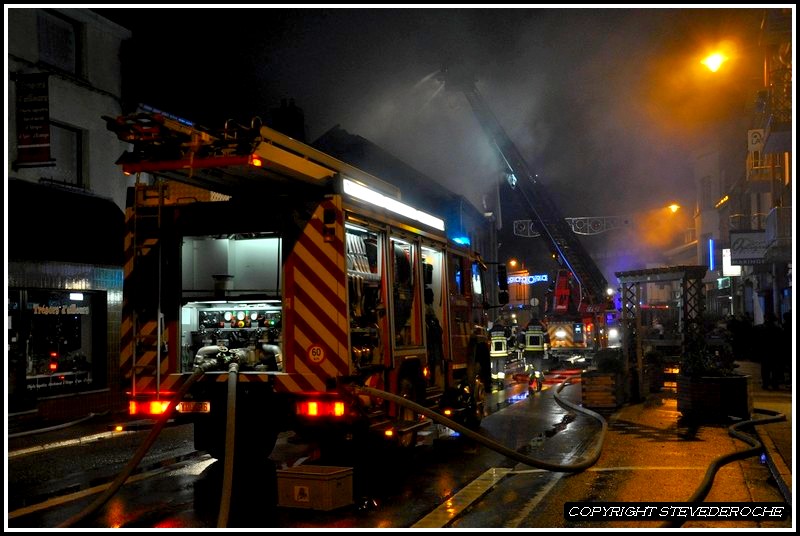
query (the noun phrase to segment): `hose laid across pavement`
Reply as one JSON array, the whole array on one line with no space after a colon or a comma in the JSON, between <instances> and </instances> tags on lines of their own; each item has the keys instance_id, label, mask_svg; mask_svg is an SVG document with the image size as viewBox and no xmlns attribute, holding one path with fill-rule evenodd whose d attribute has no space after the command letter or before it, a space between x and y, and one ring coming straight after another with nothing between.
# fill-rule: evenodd
<instances>
[{"instance_id":1,"label":"hose laid across pavement","mask_svg":"<svg viewBox=\"0 0 800 536\"><path fill-rule=\"evenodd\" d=\"M109 414L109 411L98 413L91 413L85 417L69 422L51 426L49 427L36 429L10 434L7 435L8 439L16 438L43 433L64 429L84 422L99 416L104 416Z\"/></svg>"},{"instance_id":2,"label":"hose laid across pavement","mask_svg":"<svg viewBox=\"0 0 800 536\"><path fill-rule=\"evenodd\" d=\"M568 379L557 386L554 398L563 407L583 413L600 421L602 427L599 439L594 446L594 452L587 458L575 463L563 464L555 464L527 456L483 436L468 428L406 398L384 391L364 386L353 387L355 392L373 396L394 402L402 406L406 407L466 436L475 441L491 449L516 461L530 466L555 472L577 473L581 472L595 464L600 456L607 427L607 422L602 416L595 412L561 399L558 395L568 383Z\"/></svg>"},{"instance_id":3,"label":"hose laid across pavement","mask_svg":"<svg viewBox=\"0 0 800 536\"><path fill-rule=\"evenodd\" d=\"M690 503L702 503L712 487L715 476L721 467L734 461L748 458L760 454L763 450L763 444L751 436L739 431L741 428L778 422L787 420L785 414L771 410L754 408L753 412L772 416L762 419L753 419L739 422L728 427L728 434L752 446L747 449L726 454L713 460L707 470L704 478L699 487L688 501ZM662 528L678 528L684 524L686 520L678 520L663 523Z\"/></svg>"},{"instance_id":4,"label":"hose laid across pavement","mask_svg":"<svg viewBox=\"0 0 800 536\"><path fill-rule=\"evenodd\" d=\"M99 497L84 509L60 524L57 528L68 528L83 520L101 507L118 491L130 476L154 443L160 433L167 423L176 404L181 400L193 383L197 381L206 371L201 367L195 367L194 371L169 402L166 409L156 422L145 440L119 475Z\"/></svg>"}]
</instances>

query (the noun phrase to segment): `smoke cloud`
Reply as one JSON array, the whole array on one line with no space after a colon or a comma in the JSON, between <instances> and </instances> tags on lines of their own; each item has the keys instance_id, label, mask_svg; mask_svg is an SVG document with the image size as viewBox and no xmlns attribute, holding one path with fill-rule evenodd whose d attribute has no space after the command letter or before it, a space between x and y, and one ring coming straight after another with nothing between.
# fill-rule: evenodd
<instances>
[{"instance_id":1,"label":"smoke cloud","mask_svg":"<svg viewBox=\"0 0 800 536\"><path fill-rule=\"evenodd\" d=\"M745 92L722 92L733 80L711 79L697 70L700 54L717 42L739 38L740 49L755 48L762 9L570 8L370 8L356 9L318 8L97 10L139 32L138 60L157 77L142 86L151 104L210 126L219 125L228 117L246 119L266 112L283 98L292 98L304 110L309 142L336 125L372 141L431 178L462 194L479 208L501 178L501 165L463 95L445 88L435 75L447 62L456 62L470 69L485 100L566 217L625 215L675 202L692 207L695 194L691 157L708 126L742 110ZM757 79L758 61L747 62L757 73L738 71L740 89ZM509 208L504 226L530 215ZM154 10L164 32L154 41L151 34ZM191 21L193 40L177 30Z\"/></svg>"}]
</instances>

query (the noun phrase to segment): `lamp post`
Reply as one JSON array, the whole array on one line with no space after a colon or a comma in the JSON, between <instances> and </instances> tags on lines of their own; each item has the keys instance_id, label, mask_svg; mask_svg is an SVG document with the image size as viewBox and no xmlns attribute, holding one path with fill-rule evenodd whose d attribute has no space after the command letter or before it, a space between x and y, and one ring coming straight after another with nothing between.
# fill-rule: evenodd
<instances>
[{"instance_id":1,"label":"lamp post","mask_svg":"<svg viewBox=\"0 0 800 536\"><path fill-rule=\"evenodd\" d=\"M750 178L748 170L740 190L725 190L722 182L725 175L739 173L732 167L728 169L719 164L719 199L698 199L698 209L695 221L695 233L698 245L697 256L698 264L707 264L710 269L705 279L709 312L721 314L735 314L739 308L733 299L737 291L736 277L731 276L731 284L725 289L716 278L724 275L721 254L718 258L716 253L729 243L730 229L741 229L731 219L732 211L737 210L747 213L753 202L739 196L746 194ZM709 77L704 81L716 90L712 96L720 100L722 113L729 118L724 124L720 117L712 126L714 130L709 132L716 140L716 149L720 162L736 161L732 149L737 141L724 133L729 132L743 140L746 129L745 97L742 91L748 93L748 86L741 84L749 79L745 71L748 65L743 59L744 47L735 47L727 44L709 52L697 60ZM708 191L714 184L701 185L701 191ZM698 171L697 176L703 176L708 169ZM740 153L741 160L751 161ZM752 228L750 221L745 229ZM741 111L735 116L736 109ZM756 200L757 205L763 201Z\"/></svg>"}]
</instances>

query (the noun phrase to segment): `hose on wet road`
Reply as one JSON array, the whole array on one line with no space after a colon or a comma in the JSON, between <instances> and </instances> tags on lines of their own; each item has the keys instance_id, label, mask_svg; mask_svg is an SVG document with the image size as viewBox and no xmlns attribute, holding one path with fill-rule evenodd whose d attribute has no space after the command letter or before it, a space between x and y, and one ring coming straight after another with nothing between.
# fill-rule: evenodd
<instances>
[{"instance_id":1,"label":"hose on wet road","mask_svg":"<svg viewBox=\"0 0 800 536\"><path fill-rule=\"evenodd\" d=\"M159 416L149 434L131 459L110 485L91 503L81 511L59 524L57 528L69 528L79 523L95 512L116 494L133 472L150 449L168 422L176 405L196 381L205 374L206 369L201 366L196 366L192 374L176 393L174 397L170 400L164 412Z\"/></svg>"},{"instance_id":2,"label":"hose on wet road","mask_svg":"<svg viewBox=\"0 0 800 536\"><path fill-rule=\"evenodd\" d=\"M376 397L393 402L429 418L435 422L453 430L511 459L530 466L554 472L579 473L594 465L600 457L605 436L608 427L607 422L600 414L572 403L563 399L560 395L561 390L570 383L568 379L556 386L554 396L557 403L566 409L575 411L586 415L599 421L602 429L588 456L570 463L558 464L527 456L480 434L424 406L418 404L406 398L384 391L364 386L356 386L352 388L357 393Z\"/></svg>"}]
</instances>

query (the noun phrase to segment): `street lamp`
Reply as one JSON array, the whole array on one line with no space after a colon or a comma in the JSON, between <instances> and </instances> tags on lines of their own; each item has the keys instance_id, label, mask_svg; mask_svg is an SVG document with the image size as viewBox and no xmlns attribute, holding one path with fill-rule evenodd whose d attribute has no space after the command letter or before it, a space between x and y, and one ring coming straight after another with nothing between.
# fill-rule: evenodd
<instances>
[{"instance_id":1,"label":"street lamp","mask_svg":"<svg viewBox=\"0 0 800 536\"><path fill-rule=\"evenodd\" d=\"M721 52L714 52L702 60L701 63L707 67L711 72L717 72L723 64L729 59L727 55Z\"/></svg>"}]
</instances>

